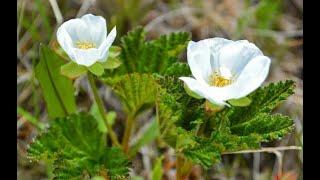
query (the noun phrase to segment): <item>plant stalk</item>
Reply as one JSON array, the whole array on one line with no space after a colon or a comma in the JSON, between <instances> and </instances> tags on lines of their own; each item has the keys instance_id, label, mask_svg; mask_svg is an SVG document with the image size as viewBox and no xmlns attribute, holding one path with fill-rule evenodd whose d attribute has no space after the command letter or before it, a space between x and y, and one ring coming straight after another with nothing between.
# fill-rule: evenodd
<instances>
[{"instance_id":1,"label":"plant stalk","mask_svg":"<svg viewBox=\"0 0 320 180\"><path fill-rule=\"evenodd\" d=\"M124 135L122 141L122 145L124 152L128 152L129 148L129 142L131 133L133 128L133 124L134 118L133 118L129 115L126 121L125 130Z\"/></svg>"},{"instance_id":2,"label":"plant stalk","mask_svg":"<svg viewBox=\"0 0 320 180\"><path fill-rule=\"evenodd\" d=\"M88 77L89 83L91 87L94 97L94 98L96 102L100 113L103 118L105 123L108 130L108 135L109 135L111 140L114 145L119 146L120 146L119 141L118 143L117 137L115 133L110 125L107 121L106 114L103 104L102 100L101 99L98 94L97 88L95 84L94 78L92 74L93 73L88 73Z\"/></svg>"}]
</instances>

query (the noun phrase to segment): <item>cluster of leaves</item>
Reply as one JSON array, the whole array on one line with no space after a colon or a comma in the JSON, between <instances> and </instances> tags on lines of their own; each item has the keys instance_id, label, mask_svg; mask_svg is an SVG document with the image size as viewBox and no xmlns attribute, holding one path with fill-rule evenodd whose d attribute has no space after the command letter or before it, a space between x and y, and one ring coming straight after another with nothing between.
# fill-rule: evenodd
<instances>
[{"instance_id":1,"label":"cluster of leaves","mask_svg":"<svg viewBox=\"0 0 320 180\"><path fill-rule=\"evenodd\" d=\"M294 84L293 81L287 81L276 83L272 83L265 87L260 88L248 96L252 103L248 106L242 107L233 106L225 109L214 115L207 112L205 100L201 100L190 97L186 92L182 82L177 78L181 76L191 76L190 70L186 63L179 62L176 56L181 52L181 47L186 46L188 38L184 33L163 36L159 39L153 41L145 42L143 29L138 28L122 38L122 52L120 55L123 66L116 70L119 76L107 77L105 82L113 87L114 91L129 114L143 111L142 107L149 107L153 104L156 106L157 118L159 125L159 129L161 136L168 144L194 163L200 164L207 168L218 162L223 152L234 151L259 148L261 142L265 142L278 139L291 131L293 127L293 121L288 117L278 114L272 115L271 112L277 105L293 93Z\"/></svg>"},{"instance_id":2,"label":"cluster of leaves","mask_svg":"<svg viewBox=\"0 0 320 180\"><path fill-rule=\"evenodd\" d=\"M41 159L45 160L52 165L54 177L60 179L65 179L74 178L81 179L87 175L90 177L97 175L104 176L111 179L117 179L121 177L127 177L130 163L120 148L111 147L111 148L107 147L105 134L98 130L98 121L93 116L83 113L75 114L62 118L58 118L51 121L51 127L45 132L39 136L35 142L33 142L28 150L29 159L36 161Z\"/></svg>"},{"instance_id":3,"label":"cluster of leaves","mask_svg":"<svg viewBox=\"0 0 320 180\"><path fill-rule=\"evenodd\" d=\"M270 114L275 107L293 93L294 84L293 81L287 81L269 84L268 86L260 88L247 97L253 102L245 107L235 107L227 108L213 115L206 111L204 100L190 99L183 90L183 84L174 78L170 78L171 82L167 79L162 79L164 86L166 86L166 92L159 96L159 114L160 122L163 121L163 129L160 129L164 137L172 147L175 147L177 151L182 153L187 158L195 163L198 163L207 168L211 166L220 159L220 155L225 152L259 148L261 142L267 142L273 140L279 139L288 133L293 129L293 121L289 117L278 114ZM182 140L187 143L183 145L178 141ZM174 130L178 127L182 129L179 131ZM183 138L179 138L182 134Z\"/></svg>"},{"instance_id":4,"label":"cluster of leaves","mask_svg":"<svg viewBox=\"0 0 320 180\"><path fill-rule=\"evenodd\" d=\"M129 118L133 119L146 109L155 108L157 118L152 120L142 136L131 146L128 156L133 157L141 146L152 141L159 136L175 149L177 153L195 164L199 164L207 168L220 161L222 152L236 151L246 149L260 148L260 143L281 138L292 130L293 122L290 118L279 114L271 114L273 109L281 102L293 93L294 83L290 81L275 83L260 88L248 96L250 104L244 107L229 106L215 114L209 113L205 100L193 98L187 94L182 81L177 78L183 76L192 76L188 64L180 62L178 57L185 49L190 38L188 33L174 33L162 36L158 39L150 41L145 41L145 33L142 28L137 28L121 39L119 61L116 65L123 64L116 69L106 67L102 79L107 85L111 86L121 103L124 111ZM57 69L63 63L49 49L43 49L43 57L38 66L38 78L43 89L47 88L53 93L54 97L44 94L51 117L60 117L52 122L48 131L40 136L31 146L29 150L30 159L47 159L54 166L54 174L58 177L65 178L82 176L87 172L89 176L98 175L107 176L111 178L127 176L129 163L120 149L107 147L105 136L106 131L102 117L98 116L93 117L82 113L75 115L74 98L64 99L58 97L72 96L73 90L69 85L71 80L62 76ZM51 52L50 57L56 57L54 62L44 56ZM49 63L61 63L50 65L56 67L52 70L48 69ZM53 98L60 100L57 106L53 105ZM43 78L41 74L48 74L49 80ZM69 103L68 107L73 109L66 109L66 103ZM45 83L50 82L50 87Z\"/></svg>"}]
</instances>

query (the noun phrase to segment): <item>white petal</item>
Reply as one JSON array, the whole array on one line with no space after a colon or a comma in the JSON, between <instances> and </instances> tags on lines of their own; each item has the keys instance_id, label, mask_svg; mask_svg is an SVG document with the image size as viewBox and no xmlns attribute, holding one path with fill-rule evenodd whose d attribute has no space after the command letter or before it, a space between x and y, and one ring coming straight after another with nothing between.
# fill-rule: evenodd
<instances>
[{"instance_id":1,"label":"white petal","mask_svg":"<svg viewBox=\"0 0 320 180\"><path fill-rule=\"evenodd\" d=\"M235 83L231 85L234 90L234 97L232 98L239 98L247 96L249 94L255 90L262 85L262 84L265 80L268 74L270 66L271 61L268 57L264 56L257 56L248 63L242 71Z\"/></svg>"},{"instance_id":2,"label":"white petal","mask_svg":"<svg viewBox=\"0 0 320 180\"><path fill-rule=\"evenodd\" d=\"M231 43L229 43L221 48L219 53L218 56L218 60L219 66L222 66L228 68L235 75L236 75L240 74L243 69L247 64L250 60L257 56L262 55L263 55L261 51L253 44L245 40L241 40L239 41L235 41Z\"/></svg>"},{"instance_id":3,"label":"white petal","mask_svg":"<svg viewBox=\"0 0 320 180\"><path fill-rule=\"evenodd\" d=\"M187 58L190 69L194 77L198 80L204 83L209 81L209 77L212 72L210 62L210 49L205 44L196 42L190 41L188 45L187 54Z\"/></svg>"},{"instance_id":4,"label":"white petal","mask_svg":"<svg viewBox=\"0 0 320 180\"><path fill-rule=\"evenodd\" d=\"M92 42L91 36L89 32L90 32L90 30L86 23L83 20L79 19L71 19L62 24L61 27L64 27L68 33L72 40L74 46L76 42L81 41L88 41Z\"/></svg>"},{"instance_id":5,"label":"white petal","mask_svg":"<svg viewBox=\"0 0 320 180\"><path fill-rule=\"evenodd\" d=\"M208 100L212 103L218 105L229 105L223 101L223 100L219 98L219 95L217 91L216 95L214 92L210 92L212 89L204 84L200 82L195 79L187 77L180 77L179 79L183 81L187 85L190 90L199 96L204 98Z\"/></svg>"},{"instance_id":6,"label":"white petal","mask_svg":"<svg viewBox=\"0 0 320 180\"><path fill-rule=\"evenodd\" d=\"M97 62L100 56L100 53L98 49L86 49L86 50L74 48L75 60L77 64L83 65L88 67L92 65L96 62Z\"/></svg>"},{"instance_id":7,"label":"white petal","mask_svg":"<svg viewBox=\"0 0 320 180\"><path fill-rule=\"evenodd\" d=\"M63 50L67 53L70 58L70 59L74 61L75 60L73 48L73 44L72 39L71 39L69 34L68 33L65 28L65 26L60 26L57 31L57 38L58 42Z\"/></svg>"},{"instance_id":8,"label":"white petal","mask_svg":"<svg viewBox=\"0 0 320 180\"><path fill-rule=\"evenodd\" d=\"M107 28L106 21L103 17L99 16L95 16L91 14L87 14L81 17L81 19L85 22L89 30L90 31L86 33L89 33L91 37L91 42L94 42L98 47L104 41L105 41L107 34Z\"/></svg>"},{"instance_id":9,"label":"white petal","mask_svg":"<svg viewBox=\"0 0 320 180\"><path fill-rule=\"evenodd\" d=\"M217 37L213 38L212 38L199 41L198 43L202 43L206 45L206 46L210 48L210 56L211 54L210 61L212 71L214 71L219 70L220 66L218 59L218 56L221 48L222 48L228 44L234 42L231 40L226 39L222 38Z\"/></svg>"},{"instance_id":10,"label":"white petal","mask_svg":"<svg viewBox=\"0 0 320 180\"><path fill-rule=\"evenodd\" d=\"M99 61L101 62L105 62L107 59L107 57L109 49L114 41L116 37L117 32L116 31L116 27L114 27L108 35L105 41L103 42L102 43L100 47L99 46L100 56Z\"/></svg>"}]
</instances>

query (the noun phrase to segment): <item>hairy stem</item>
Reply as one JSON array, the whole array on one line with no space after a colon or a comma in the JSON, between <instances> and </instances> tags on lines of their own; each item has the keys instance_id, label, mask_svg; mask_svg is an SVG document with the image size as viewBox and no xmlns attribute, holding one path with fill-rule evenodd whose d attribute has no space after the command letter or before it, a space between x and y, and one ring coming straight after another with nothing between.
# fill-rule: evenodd
<instances>
[{"instance_id":1,"label":"hairy stem","mask_svg":"<svg viewBox=\"0 0 320 180\"><path fill-rule=\"evenodd\" d=\"M98 94L97 87L96 87L93 75L90 73L88 73L88 77L89 83L91 87L94 97L94 98L96 102L100 113L103 118L105 123L108 130L108 134L110 137L113 144L117 146L120 146L119 141L118 143L117 137L115 133L110 125L107 121L106 114L102 101L99 96Z\"/></svg>"},{"instance_id":2,"label":"hairy stem","mask_svg":"<svg viewBox=\"0 0 320 180\"><path fill-rule=\"evenodd\" d=\"M124 152L128 152L129 148L129 143L130 137L133 127L133 123L134 119L130 116L129 115L126 121L126 123L124 135L122 141L122 145Z\"/></svg>"}]
</instances>

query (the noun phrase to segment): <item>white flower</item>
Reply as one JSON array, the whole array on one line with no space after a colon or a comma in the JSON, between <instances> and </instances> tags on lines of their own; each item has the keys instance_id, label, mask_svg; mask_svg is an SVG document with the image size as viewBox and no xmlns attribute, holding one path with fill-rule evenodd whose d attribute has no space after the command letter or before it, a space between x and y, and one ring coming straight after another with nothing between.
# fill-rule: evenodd
<instances>
[{"instance_id":1,"label":"white flower","mask_svg":"<svg viewBox=\"0 0 320 180\"><path fill-rule=\"evenodd\" d=\"M227 100L243 98L258 88L265 80L268 74L271 61L268 57L264 56L263 54L254 44L250 43L246 40L233 41L221 38L210 38L212 39L207 39L196 42L190 41L188 45L187 54L188 63L194 78L186 77L180 77L179 79L183 80L188 89L199 97L204 98L216 105L221 106L225 105L229 106L226 102Z\"/></svg>"},{"instance_id":2,"label":"white flower","mask_svg":"<svg viewBox=\"0 0 320 180\"><path fill-rule=\"evenodd\" d=\"M86 14L80 18L68 20L61 25L57 31L57 39L61 47L63 48L70 58L70 59L78 64L86 66L90 66L97 62L97 61L102 62L106 61L108 55L108 51L114 40L116 36L116 27L114 27L107 37L107 27L106 22L104 18L100 16L95 16L91 14Z\"/></svg>"}]
</instances>

